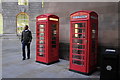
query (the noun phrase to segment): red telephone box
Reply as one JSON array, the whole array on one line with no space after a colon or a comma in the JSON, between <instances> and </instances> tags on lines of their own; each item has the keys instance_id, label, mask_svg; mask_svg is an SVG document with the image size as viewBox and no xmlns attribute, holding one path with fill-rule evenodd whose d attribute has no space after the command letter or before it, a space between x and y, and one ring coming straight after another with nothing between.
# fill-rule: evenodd
<instances>
[{"instance_id":1,"label":"red telephone box","mask_svg":"<svg viewBox=\"0 0 120 80\"><path fill-rule=\"evenodd\" d=\"M56 62L60 61L59 60L59 56L58 52L59 46L59 17L55 15L49 14L42 14L44 15L40 15L36 17L36 62L44 63L46 64L50 64Z\"/></svg>"},{"instance_id":2,"label":"red telephone box","mask_svg":"<svg viewBox=\"0 0 120 80\"><path fill-rule=\"evenodd\" d=\"M95 12L91 11L80 11L76 12L70 15L70 27L71 25L70 34L70 66L69 70L82 73L87 74L89 74L96 69L97 59L97 53L98 37L98 16Z\"/></svg>"}]
</instances>

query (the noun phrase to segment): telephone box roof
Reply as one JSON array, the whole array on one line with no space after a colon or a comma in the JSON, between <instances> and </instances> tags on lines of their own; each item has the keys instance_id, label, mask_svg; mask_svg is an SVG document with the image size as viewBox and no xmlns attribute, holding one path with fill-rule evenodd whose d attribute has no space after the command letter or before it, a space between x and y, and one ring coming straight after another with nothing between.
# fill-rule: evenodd
<instances>
[{"instance_id":1,"label":"telephone box roof","mask_svg":"<svg viewBox=\"0 0 120 80\"><path fill-rule=\"evenodd\" d=\"M36 17L44 16L48 16L46 17L53 16L58 17L58 16L48 13L44 14L42 14Z\"/></svg>"},{"instance_id":2,"label":"telephone box roof","mask_svg":"<svg viewBox=\"0 0 120 80\"><path fill-rule=\"evenodd\" d=\"M95 13L97 16L97 13L93 11L85 10L80 10L82 11L77 11L71 14L72 15L76 13L83 12L90 13L88 14L92 13Z\"/></svg>"}]
</instances>

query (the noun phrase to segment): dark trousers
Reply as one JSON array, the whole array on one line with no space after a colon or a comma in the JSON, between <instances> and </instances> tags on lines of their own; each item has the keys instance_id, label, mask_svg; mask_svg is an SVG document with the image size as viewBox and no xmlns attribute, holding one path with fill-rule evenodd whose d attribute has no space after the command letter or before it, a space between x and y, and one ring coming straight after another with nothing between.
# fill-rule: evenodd
<instances>
[{"instance_id":1,"label":"dark trousers","mask_svg":"<svg viewBox=\"0 0 120 80\"><path fill-rule=\"evenodd\" d=\"M23 42L22 45L23 57L24 60L26 57L25 45L26 47L27 45L27 58L30 58L30 43L26 42Z\"/></svg>"}]
</instances>

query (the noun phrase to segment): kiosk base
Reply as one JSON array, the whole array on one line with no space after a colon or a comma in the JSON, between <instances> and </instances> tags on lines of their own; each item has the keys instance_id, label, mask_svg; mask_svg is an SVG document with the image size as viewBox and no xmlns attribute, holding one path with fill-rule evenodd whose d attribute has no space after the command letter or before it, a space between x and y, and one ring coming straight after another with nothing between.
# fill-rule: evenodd
<instances>
[{"instance_id":1,"label":"kiosk base","mask_svg":"<svg viewBox=\"0 0 120 80\"><path fill-rule=\"evenodd\" d=\"M77 72L78 73L86 75L90 75L97 70L92 71L88 73L78 71L70 69L68 70L70 71Z\"/></svg>"},{"instance_id":2,"label":"kiosk base","mask_svg":"<svg viewBox=\"0 0 120 80\"><path fill-rule=\"evenodd\" d=\"M53 62L47 63L39 61L36 61L36 62L48 65L53 64L61 61L58 60Z\"/></svg>"}]
</instances>

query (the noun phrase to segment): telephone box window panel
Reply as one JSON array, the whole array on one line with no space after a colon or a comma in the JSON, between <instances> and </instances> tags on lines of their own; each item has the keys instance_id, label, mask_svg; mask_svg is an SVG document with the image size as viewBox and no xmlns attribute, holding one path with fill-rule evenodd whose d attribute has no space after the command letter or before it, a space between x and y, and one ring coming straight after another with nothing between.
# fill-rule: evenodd
<instances>
[{"instance_id":1,"label":"telephone box window panel","mask_svg":"<svg viewBox=\"0 0 120 80\"><path fill-rule=\"evenodd\" d=\"M72 13L70 16L70 65L69 69L73 71L80 72L85 73L83 74L88 74L95 70L96 68L97 62L96 64L97 60L97 53L98 37L98 16L95 12L91 11L79 11Z\"/></svg>"},{"instance_id":2,"label":"telephone box window panel","mask_svg":"<svg viewBox=\"0 0 120 80\"><path fill-rule=\"evenodd\" d=\"M41 57L45 57L45 54L41 53L39 53L40 58Z\"/></svg>"},{"instance_id":3,"label":"telephone box window panel","mask_svg":"<svg viewBox=\"0 0 120 80\"><path fill-rule=\"evenodd\" d=\"M85 34L73 34L73 38L85 38L86 37Z\"/></svg>"},{"instance_id":4,"label":"telephone box window panel","mask_svg":"<svg viewBox=\"0 0 120 80\"><path fill-rule=\"evenodd\" d=\"M83 41L85 40L79 39L73 39L73 41L71 42L78 44L83 44Z\"/></svg>"},{"instance_id":5,"label":"telephone box window panel","mask_svg":"<svg viewBox=\"0 0 120 80\"><path fill-rule=\"evenodd\" d=\"M40 15L36 17L36 55L37 53L36 58L36 62L41 62L47 64L48 64L59 61L59 56L58 52L59 52L58 50L59 46L59 17L55 15L49 14L42 14L44 15Z\"/></svg>"},{"instance_id":6,"label":"telephone box window panel","mask_svg":"<svg viewBox=\"0 0 120 80\"><path fill-rule=\"evenodd\" d=\"M84 50L80 50L74 49L73 48L72 53L77 54L84 54Z\"/></svg>"},{"instance_id":7,"label":"telephone box window panel","mask_svg":"<svg viewBox=\"0 0 120 80\"><path fill-rule=\"evenodd\" d=\"M40 36L44 36L45 33L39 33Z\"/></svg>"},{"instance_id":8,"label":"telephone box window panel","mask_svg":"<svg viewBox=\"0 0 120 80\"><path fill-rule=\"evenodd\" d=\"M72 58L82 60L84 60L84 56L77 55L73 55Z\"/></svg>"}]
</instances>

